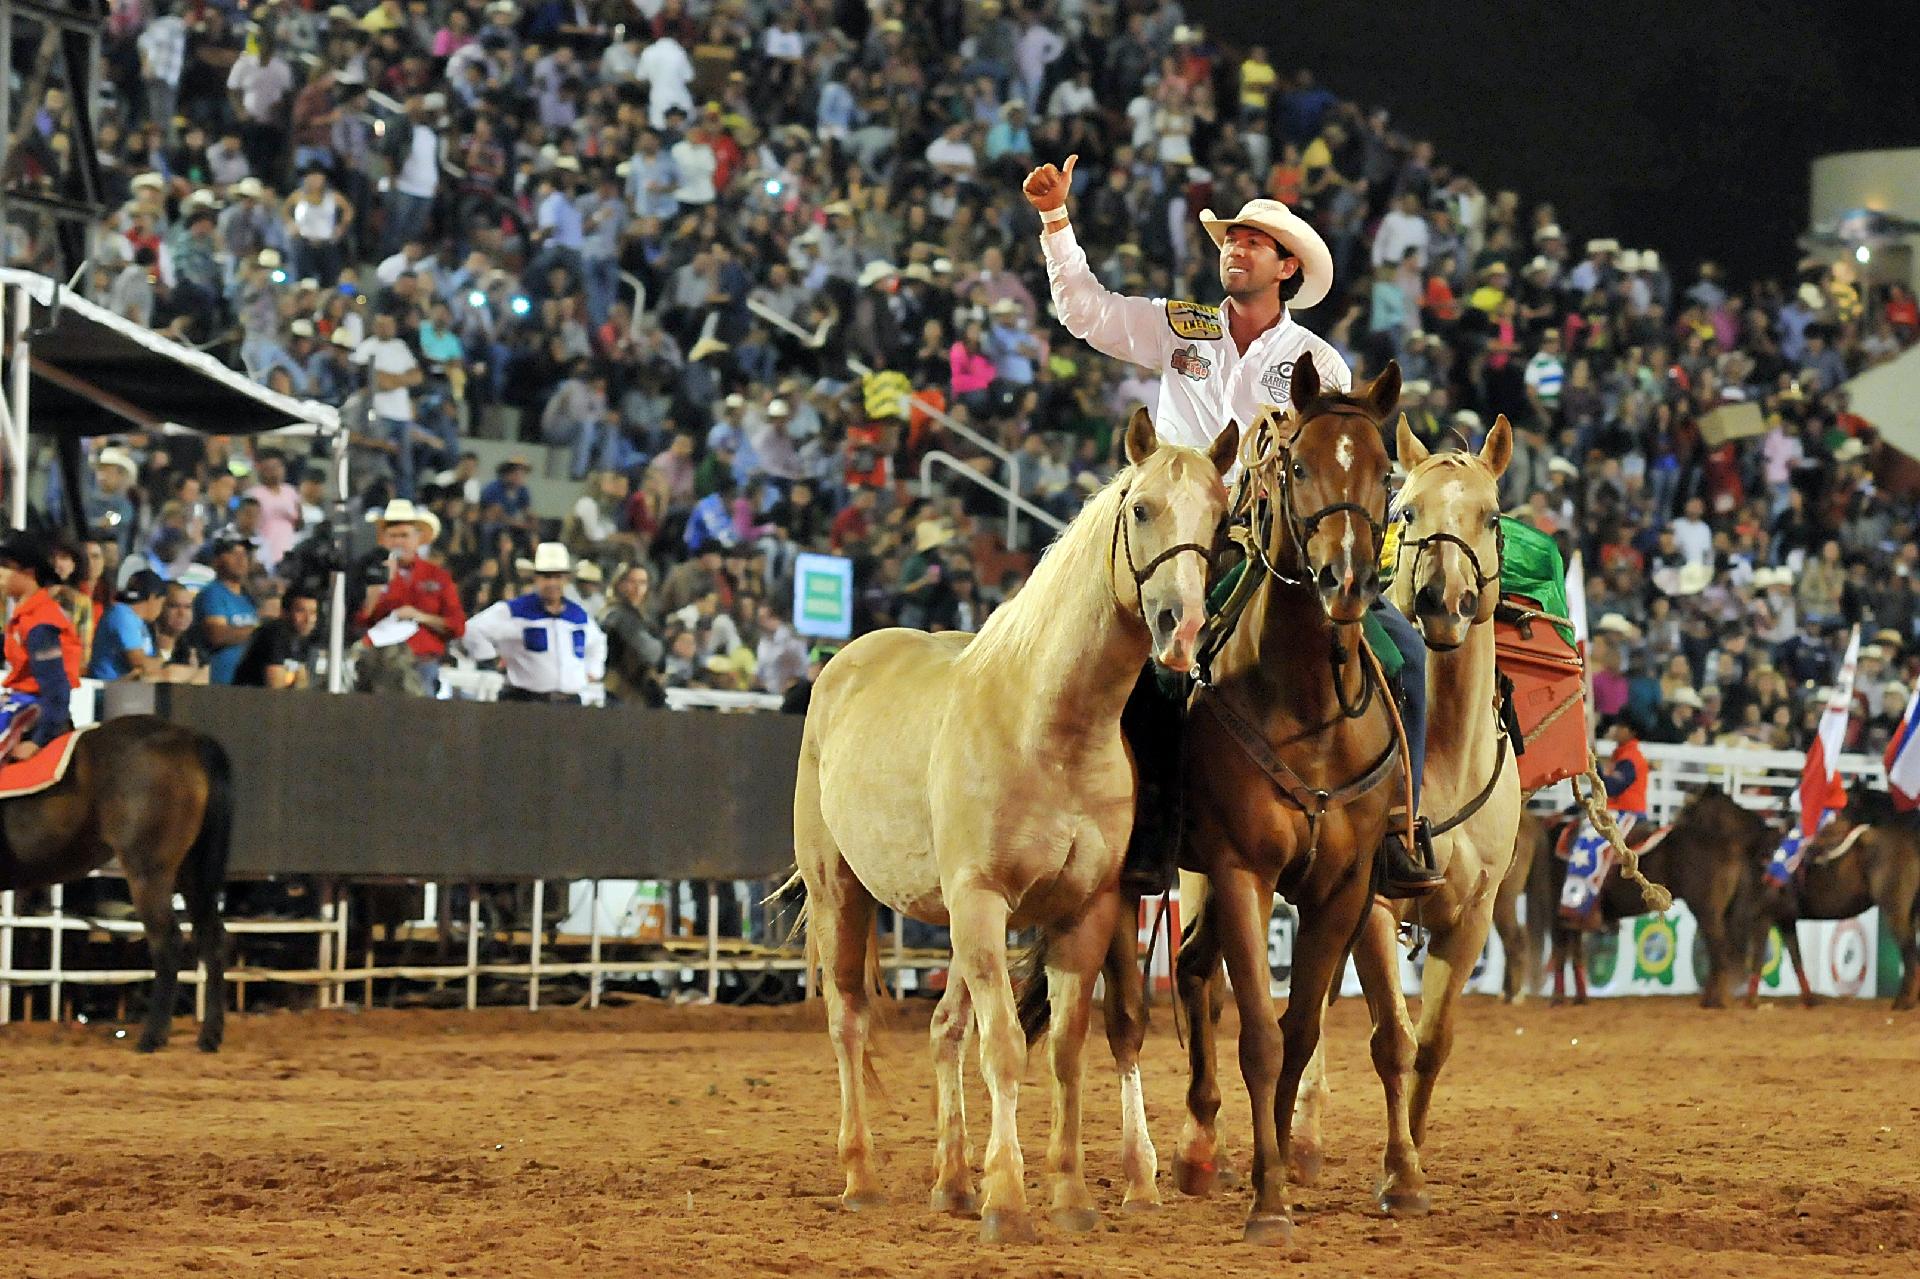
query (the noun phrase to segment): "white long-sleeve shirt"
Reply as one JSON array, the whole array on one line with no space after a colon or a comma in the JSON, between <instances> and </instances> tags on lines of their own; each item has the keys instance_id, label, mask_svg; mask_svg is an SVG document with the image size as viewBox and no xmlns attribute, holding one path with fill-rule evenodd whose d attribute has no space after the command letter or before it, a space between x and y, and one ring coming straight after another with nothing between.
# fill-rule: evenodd
<instances>
[{"instance_id":1,"label":"white long-sleeve shirt","mask_svg":"<svg viewBox=\"0 0 1920 1279\"><path fill-rule=\"evenodd\" d=\"M494 603L469 620L462 641L467 652L479 661L499 656L505 661L507 683L516 689L538 694L577 694L604 678L607 646L605 634L580 603L567 599L558 614L550 613L536 592Z\"/></svg>"},{"instance_id":2,"label":"white long-sleeve shirt","mask_svg":"<svg viewBox=\"0 0 1920 1279\"><path fill-rule=\"evenodd\" d=\"M1344 391L1351 388L1351 370L1330 344L1292 320L1287 313L1240 352L1219 309L1187 301L1130 297L1111 292L1094 276L1070 226L1042 235L1054 310L1067 330L1103 353L1155 371L1161 379L1155 421L1161 440L1191 447L1206 447L1231 419L1244 428L1253 422L1264 406L1288 407L1293 369L1298 359L1312 358L1324 386Z\"/></svg>"}]
</instances>

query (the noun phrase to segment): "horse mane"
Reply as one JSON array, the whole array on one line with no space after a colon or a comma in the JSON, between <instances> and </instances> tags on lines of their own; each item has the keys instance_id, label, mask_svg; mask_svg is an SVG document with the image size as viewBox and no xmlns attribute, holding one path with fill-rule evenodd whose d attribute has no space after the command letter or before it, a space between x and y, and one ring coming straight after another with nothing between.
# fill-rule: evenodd
<instances>
[{"instance_id":1,"label":"horse mane","mask_svg":"<svg viewBox=\"0 0 1920 1279\"><path fill-rule=\"evenodd\" d=\"M1378 422L1386 420L1376 416L1372 402L1366 397L1339 391L1323 386L1320 392L1302 404L1292 407L1297 421L1301 426L1314 417L1333 412L1356 412Z\"/></svg>"},{"instance_id":2,"label":"horse mane","mask_svg":"<svg viewBox=\"0 0 1920 1279\"><path fill-rule=\"evenodd\" d=\"M1101 625L1112 602L1111 593L1105 589L1110 579L1113 525L1137 468L1128 465L1090 499L1042 555L1025 584L1012 600L996 608L959 660L972 665L1027 658L1043 640L1059 644L1062 629L1081 635ZM1084 589L1088 580L1100 583L1098 592Z\"/></svg>"}]
</instances>

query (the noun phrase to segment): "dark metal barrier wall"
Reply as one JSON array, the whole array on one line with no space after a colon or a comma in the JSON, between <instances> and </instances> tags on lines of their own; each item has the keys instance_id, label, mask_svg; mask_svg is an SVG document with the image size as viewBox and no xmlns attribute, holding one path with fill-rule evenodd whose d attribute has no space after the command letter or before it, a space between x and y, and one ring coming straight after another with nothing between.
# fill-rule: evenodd
<instances>
[{"instance_id":1,"label":"dark metal barrier wall","mask_svg":"<svg viewBox=\"0 0 1920 1279\"><path fill-rule=\"evenodd\" d=\"M119 684L107 688L104 717L150 712L206 732L225 744L234 761L236 791L235 874L397 875L433 879L591 878L752 879L778 874L791 864L791 802L802 722L799 716L441 701L213 687Z\"/></svg>"}]
</instances>

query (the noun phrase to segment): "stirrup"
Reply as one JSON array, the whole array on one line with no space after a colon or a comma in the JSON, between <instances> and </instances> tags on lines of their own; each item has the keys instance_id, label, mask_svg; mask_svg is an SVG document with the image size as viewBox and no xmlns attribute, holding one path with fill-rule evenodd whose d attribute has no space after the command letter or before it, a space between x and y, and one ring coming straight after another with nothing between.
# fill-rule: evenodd
<instances>
[{"instance_id":1,"label":"stirrup","mask_svg":"<svg viewBox=\"0 0 1920 1279\"><path fill-rule=\"evenodd\" d=\"M1436 868L1429 824L1424 816L1414 822L1414 846L1409 849L1404 836L1404 819L1390 825L1382 844L1382 895L1390 899L1407 899L1423 897L1439 888L1444 882L1444 874Z\"/></svg>"}]
</instances>

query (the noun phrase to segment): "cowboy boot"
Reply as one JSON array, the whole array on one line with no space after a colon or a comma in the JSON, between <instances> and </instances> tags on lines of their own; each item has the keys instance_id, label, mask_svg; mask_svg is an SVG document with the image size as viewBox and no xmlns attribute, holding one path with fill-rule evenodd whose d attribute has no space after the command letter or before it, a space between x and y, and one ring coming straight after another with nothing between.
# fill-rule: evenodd
<instances>
[{"instance_id":1,"label":"cowboy boot","mask_svg":"<svg viewBox=\"0 0 1920 1279\"><path fill-rule=\"evenodd\" d=\"M1391 821L1382 844L1383 884L1382 895L1390 899L1410 899L1424 897L1444 884L1444 874L1436 868L1429 822L1424 816L1414 822L1413 847L1409 848L1404 832L1404 817Z\"/></svg>"},{"instance_id":2,"label":"cowboy boot","mask_svg":"<svg viewBox=\"0 0 1920 1279\"><path fill-rule=\"evenodd\" d=\"M1143 778L1138 791L1132 832L1120 875L1120 886L1127 895L1138 897L1158 895L1169 890L1177 877L1182 818L1181 807L1181 787L1177 778L1169 781Z\"/></svg>"}]
</instances>

